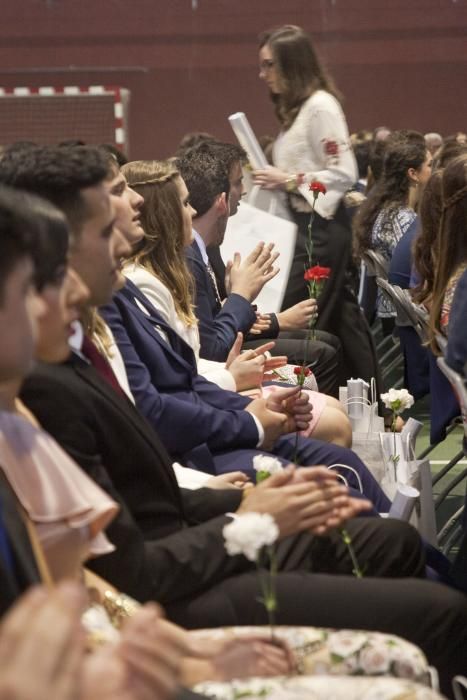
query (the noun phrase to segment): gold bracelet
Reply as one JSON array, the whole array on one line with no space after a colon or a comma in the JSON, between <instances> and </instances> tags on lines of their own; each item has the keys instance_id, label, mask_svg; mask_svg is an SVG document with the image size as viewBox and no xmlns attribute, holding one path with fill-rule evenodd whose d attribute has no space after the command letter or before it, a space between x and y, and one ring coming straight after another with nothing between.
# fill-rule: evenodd
<instances>
[{"instance_id":1,"label":"gold bracelet","mask_svg":"<svg viewBox=\"0 0 467 700\"><path fill-rule=\"evenodd\" d=\"M284 183L286 192L291 193L295 192L297 189L297 179L295 175L290 175L292 176L288 176Z\"/></svg>"},{"instance_id":2,"label":"gold bracelet","mask_svg":"<svg viewBox=\"0 0 467 700\"><path fill-rule=\"evenodd\" d=\"M289 175L285 181L284 186L285 184L285 191L289 193L293 193L297 191L300 185L304 184L305 178L305 173L299 173L295 175Z\"/></svg>"},{"instance_id":3,"label":"gold bracelet","mask_svg":"<svg viewBox=\"0 0 467 700\"><path fill-rule=\"evenodd\" d=\"M123 593L116 593L107 589L104 594L102 604L107 613L112 625L119 630L124 620L135 614L137 610L141 607L139 603L132 598Z\"/></svg>"}]
</instances>

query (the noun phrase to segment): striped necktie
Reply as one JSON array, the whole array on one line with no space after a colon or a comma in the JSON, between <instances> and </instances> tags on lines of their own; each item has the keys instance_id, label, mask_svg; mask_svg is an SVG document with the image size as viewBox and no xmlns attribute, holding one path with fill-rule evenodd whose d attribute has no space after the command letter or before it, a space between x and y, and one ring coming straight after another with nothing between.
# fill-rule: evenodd
<instances>
[{"instance_id":1,"label":"striped necktie","mask_svg":"<svg viewBox=\"0 0 467 700\"><path fill-rule=\"evenodd\" d=\"M211 279L215 294L216 301L219 306L223 305L222 304L217 283L217 280L213 269L209 261L206 263L206 267L209 275Z\"/></svg>"}]
</instances>

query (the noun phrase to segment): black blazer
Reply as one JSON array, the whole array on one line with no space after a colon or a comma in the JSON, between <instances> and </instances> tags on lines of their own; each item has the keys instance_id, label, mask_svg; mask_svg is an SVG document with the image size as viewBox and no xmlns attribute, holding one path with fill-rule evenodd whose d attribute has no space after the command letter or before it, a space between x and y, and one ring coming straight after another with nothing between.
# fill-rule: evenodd
<instances>
[{"instance_id":1,"label":"black blazer","mask_svg":"<svg viewBox=\"0 0 467 700\"><path fill-rule=\"evenodd\" d=\"M241 492L235 490L179 489L168 454L153 429L131 402L115 392L90 365L73 355L67 363L60 365L39 364L24 384L21 396L43 426L101 487L120 503L121 512L106 531L118 551L91 563L91 567L119 587L141 600L154 599L167 602L199 593L224 578L226 561L221 527L229 520L223 513L236 510L241 500Z\"/></svg>"}]
</instances>

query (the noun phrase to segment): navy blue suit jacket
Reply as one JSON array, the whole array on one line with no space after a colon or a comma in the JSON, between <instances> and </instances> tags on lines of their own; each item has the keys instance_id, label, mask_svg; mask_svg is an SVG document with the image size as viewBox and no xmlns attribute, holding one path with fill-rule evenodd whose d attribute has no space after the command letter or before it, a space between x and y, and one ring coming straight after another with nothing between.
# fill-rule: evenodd
<instances>
[{"instance_id":1,"label":"navy blue suit jacket","mask_svg":"<svg viewBox=\"0 0 467 700\"><path fill-rule=\"evenodd\" d=\"M196 316L199 322L200 344L200 356L207 359L219 361L225 361L238 333L242 332L246 335L256 320L256 313L252 305L243 296L236 294L228 295L222 307L217 300L213 283L202 258L200 250L195 241L186 252L187 261L195 282L194 297Z\"/></svg>"},{"instance_id":2,"label":"navy blue suit jacket","mask_svg":"<svg viewBox=\"0 0 467 700\"><path fill-rule=\"evenodd\" d=\"M410 281L413 267L412 244L420 230L420 223L418 217L410 224L410 226L394 248L391 259L388 276L390 283L407 289L410 288Z\"/></svg>"},{"instance_id":3,"label":"navy blue suit jacket","mask_svg":"<svg viewBox=\"0 0 467 700\"><path fill-rule=\"evenodd\" d=\"M467 355L467 269L458 281L451 308L449 317L448 340L446 355L446 363L461 374L466 371Z\"/></svg>"},{"instance_id":4,"label":"navy blue suit jacket","mask_svg":"<svg viewBox=\"0 0 467 700\"><path fill-rule=\"evenodd\" d=\"M250 403L250 399L222 389L197 373L196 362L192 349L165 321L153 306L131 281L127 281L125 287L114 296L113 303L101 309L103 316L110 327L124 359L129 381L137 406L155 428L171 455L193 461L200 467L200 453L192 454L193 449L204 445L210 448L203 455L218 451L242 448L254 448L258 441L258 432L254 419L244 408ZM203 467L208 471L214 471L213 465L204 463ZM158 331L157 326L167 335L168 343ZM136 300L145 309L146 313L137 305Z\"/></svg>"},{"instance_id":5,"label":"navy blue suit jacket","mask_svg":"<svg viewBox=\"0 0 467 700\"><path fill-rule=\"evenodd\" d=\"M251 414L244 410L250 399L222 389L197 374L195 359L191 349L166 323L152 305L131 281L127 281L125 287L114 296L113 303L103 308L102 312L114 335L125 363L129 381L137 406L156 430L171 455L205 471L217 473L239 469L251 475L254 473L251 463L257 453L258 430ZM389 502L374 479L360 460L351 450L316 440L299 437L297 453L298 463L305 465L322 464L347 464L359 472L366 494L380 510L386 510ZM275 442L273 453L284 463L288 463L295 455L295 434L283 435ZM355 487L351 476L346 473L350 487ZM165 333L169 342L158 332L157 327Z\"/></svg>"}]
</instances>

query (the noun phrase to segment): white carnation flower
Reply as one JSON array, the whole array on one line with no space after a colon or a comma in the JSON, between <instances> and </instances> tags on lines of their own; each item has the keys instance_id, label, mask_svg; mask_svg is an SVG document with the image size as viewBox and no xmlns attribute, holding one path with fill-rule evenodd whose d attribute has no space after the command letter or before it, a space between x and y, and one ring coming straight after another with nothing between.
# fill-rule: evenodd
<instances>
[{"instance_id":1,"label":"white carnation flower","mask_svg":"<svg viewBox=\"0 0 467 700\"><path fill-rule=\"evenodd\" d=\"M389 670L391 661L391 655L390 650L387 645L381 642L373 642L361 650L359 660L362 671L366 674L379 674L387 672Z\"/></svg>"},{"instance_id":2,"label":"white carnation flower","mask_svg":"<svg viewBox=\"0 0 467 700\"><path fill-rule=\"evenodd\" d=\"M339 676L340 675L356 675L360 670L358 659L358 655L354 655L348 657L337 664L333 664L330 674Z\"/></svg>"},{"instance_id":3,"label":"white carnation flower","mask_svg":"<svg viewBox=\"0 0 467 700\"><path fill-rule=\"evenodd\" d=\"M259 552L264 546L271 545L276 541L279 535L279 530L273 517L268 514L249 513L238 516L230 523L224 526L223 533L227 554L232 555L242 554L251 561L256 561Z\"/></svg>"},{"instance_id":4,"label":"white carnation flower","mask_svg":"<svg viewBox=\"0 0 467 700\"><path fill-rule=\"evenodd\" d=\"M405 389L396 390L392 388L386 393L381 395L381 399L387 408L398 414L411 407L414 403L414 397Z\"/></svg>"},{"instance_id":5,"label":"white carnation flower","mask_svg":"<svg viewBox=\"0 0 467 700\"><path fill-rule=\"evenodd\" d=\"M275 458L271 456L259 454L253 458L253 467L255 471L269 473L269 476L279 472L283 470L283 467L280 461Z\"/></svg>"},{"instance_id":6,"label":"white carnation flower","mask_svg":"<svg viewBox=\"0 0 467 700\"><path fill-rule=\"evenodd\" d=\"M400 641L398 646L392 647L391 652L391 659L394 664L394 669L398 677L414 680L417 680L422 677L427 673L428 664L421 651L416 648L411 648L413 645L401 644Z\"/></svg>"},{"instance_id":7,"label":"white carnation flower","mask_svg":"<svg viewBox=\"0 0 467 700\"><path fill-rule=\"evenodd\" d=\"M355 632L351 630L341 630L343 631L334 632L329 635L328 642L329 653L335 655L344 659L360 650L368 641L368 635L360 632Z\"/></svg>"}]
</instances>

